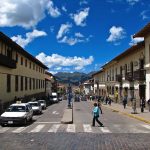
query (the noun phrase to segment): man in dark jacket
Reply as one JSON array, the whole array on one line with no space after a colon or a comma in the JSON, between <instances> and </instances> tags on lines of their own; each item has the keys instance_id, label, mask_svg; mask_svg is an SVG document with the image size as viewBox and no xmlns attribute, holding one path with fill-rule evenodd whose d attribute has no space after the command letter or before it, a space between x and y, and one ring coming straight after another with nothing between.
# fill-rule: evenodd
<instances>
[{"instance_id":1,"label":"man in dark jacket","mask_svg":"<svg viewBox=\"0 0 150 150\"><path fill-rule=\"evenodd\" d=\"M147 102L149 110L150 113L150 98Z\"/></svg>"},{"instance_id":2,"label":"man in dark jacket","mask_svg":"<svg viewBox=\"0 0 150 150\"><path fill-rule=\"evenodd\" d=\"M143 96L140 103L141 108L141 112L144 112L145 104L145 100Z\"/></svg>"}]
</instances>

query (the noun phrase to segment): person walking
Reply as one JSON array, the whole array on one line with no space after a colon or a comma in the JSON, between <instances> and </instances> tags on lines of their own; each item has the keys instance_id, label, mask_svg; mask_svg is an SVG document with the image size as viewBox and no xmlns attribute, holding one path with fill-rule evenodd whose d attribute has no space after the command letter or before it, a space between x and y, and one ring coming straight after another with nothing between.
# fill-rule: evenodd
<instances>
[{"instance_id":1,"label":"person walking","mask_svg":"<svg viewBox=\"0 0 150 150\"><path fill-rule=\"evenodd\" d=\"M101 113L102 114L103 114L102 109L101 100L99 98L98 102L98 106Z\"/></svg>"},{"instance_id":2,"label":"person walking","mask_svg":"<svg viewBox=\"0 0 150 150\"><path fill-rule=\"evenodd\" d=\"M93 121L92 126L95 126L95 120L96 120L98 124L102 127L104 127L104 125L98 120L99 116L99 108L97 104L98 103L94 103L94 107L92 111L93 117Z\"/></svg>"},{"instance_id":3,"label":"person walking","mask_svg":"<svg viewBox=\"0 0 150 150\"><path fill-rule=\"evenodd\" d=\"M108 103L111 107L111 105L112 100L111 99L108 95Z\"/></svg>"},{"instance_id":4,"label":"person walking","mask_svg":"<svg viewBox=\"0 0 150 150\"><path fill-rule=\"evenodd\" d=\"M149 110L150 113L150 98L147 102Z\"/></svg>"},{"instance_id":5,"label":"person walking","mask_svg":"<svg viewBox=\"0 0 150 150\"><path fill-rule=\"evenodd\" d=\"M124 110L126 107L127 103L127 99L128 98L124 97L123 102Z\"/></svg>"},{"instance_id":6,"label":"person walking","mask_svg":"<svg viewBox=\"0 0 150 150\"><path fill-rule=\"evenodd\" d=\"M144 112L145 104L145 100L143 96L140 103L141 109L142 114Z\"/></svg>"}]
</instances>

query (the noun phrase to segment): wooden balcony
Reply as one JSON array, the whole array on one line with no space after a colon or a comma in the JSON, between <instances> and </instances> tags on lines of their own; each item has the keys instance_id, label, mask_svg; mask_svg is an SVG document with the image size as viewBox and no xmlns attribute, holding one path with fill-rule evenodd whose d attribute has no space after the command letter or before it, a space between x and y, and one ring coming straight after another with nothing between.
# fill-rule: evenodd
<instances>
[{"instance_id":1,"label":"wooden balcony","mask_svg":"<svg viewBox=\"0 0 150 150\"><path fill-rule=\"evenodd\" d=\"M0 65L4 66L9 68L16 69L16 61L12 59L7 56L0 54Z\"/></svg>"},{"instance_id":2,"label":"wooden balcony","mask_svg":"<svg viewBox=\"0 0 150 150\"><path fill-rule=\"evenodd\" d=\"M125 80L129 81L133 81L133 73L131 72L127 72L125 75Z\"/></svg>"},{"instance_id":3,"label":"wooden balcony","mask_svg":"<svg viewBox=\"0 0 150 150\"><path fill-rule=\"evenodd\" d=\"M143 81L146 79L146 70L142 69L141 69L134 71L133 78L134 80Z\"/></svg>"},{"instance_id":4,"label":"wooden balcony","mask_svg":"<svg viewBox=\"0 0 150 150\"><path fill-rule=\"evenodd\" d=\"M121 82L122 82L122 75L116 75L116 81Z\"/></svg>"}]
</instances>

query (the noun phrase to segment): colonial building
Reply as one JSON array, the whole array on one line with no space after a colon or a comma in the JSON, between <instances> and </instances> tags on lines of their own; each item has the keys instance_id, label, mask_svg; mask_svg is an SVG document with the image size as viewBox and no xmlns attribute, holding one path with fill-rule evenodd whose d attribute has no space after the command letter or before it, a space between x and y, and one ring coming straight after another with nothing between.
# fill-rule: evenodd
<instances>
[{"instance_id":1,"label":"colonial building","mask_svg":"<svg viewBox=\"0 0 150 150\"><path fill-rule=\"evenodd\" d=\"M82 93L86 95L93 95L94 94L93 89L94 91L94 86L93 88L94 84L93 79L88 79L90 80L87 80L81 84L83 85L79 87L82 87Z\"/></svg>"},{"instance_id":2,"label":"colonial building","mask_svg":"<svg viewBox=\"0 0 150 150\"><path fill-rule=\"evenodd\" d=\"M45 85L46 83L45 88L46 96L49 97L52 93L53 92L57 92L57 82L54 75L47 71L45 73Z\"/></svg>"},{"instance_id":3,"label":"colonial building","mask_svg":"<svg viewBox=\"0 0 150 150\"><path fill-rule=\"evenodd\" d=\"M123 98L127 97L128 102L129 102L135 98L136 98L138 105L142 97L146 98L145 97L145 77L146 73L144 67L144 58L145 54L144 52L145 46L144 42L141 42L136 45L133 46L126 50L121 54L116 57L112 60L103 66L102 65L102 70L93 75L94 79L95 87L94 85L95 90L95 94L105 96L105 95L109 96L117 102L122 102Z\"/></svg>"},{"instance_id":4,"label":"colonial building","mask_svg":"<svg viewBox=\"0 0 150 150\"><path fill-rule=\"evenodd\" d=\"M0 106L4 106L5 108L5 103L9 103L21 97L25 99L33 97L39 97L45 95L45 69L49 69L46 66L30 54L4 34L0 31Z\"/></svg>"},{"instance_id":5,"label":"colonial building","mask_svg":"<svg viewBox=\"0 0 150 150\"><path fill-rule=\"evenodd\" d=\"M133 36L135 37L133 38L140 37L144 37L144 42L145 46L144 53L145 53L144 58L145 58L144 60L145 64L144 62L144 68L146 71L146 77L145 75L146 79L146 100L150 99L150 24L149 22L146 26Z\"/></svg>"}]
</instances>

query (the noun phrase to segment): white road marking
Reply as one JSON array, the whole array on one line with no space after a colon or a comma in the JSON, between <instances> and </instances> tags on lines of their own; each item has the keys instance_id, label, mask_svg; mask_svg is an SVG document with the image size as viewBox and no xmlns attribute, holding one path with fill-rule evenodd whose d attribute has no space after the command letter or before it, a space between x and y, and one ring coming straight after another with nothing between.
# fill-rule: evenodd
<instances>
[{"instance_id":1,"label":"white road marking","mask_svg":"<svg viewBox=\"0 0 150 150\"><path fill-rule=\"evenodd\" d=\"M87 124L83 124L84 133L85 132L92 132L92 130L91 125Z\"/></svg>"},{"instance_id":2,"label":"white road marking","mask_svg":"<svg viewBox=\"0 0 150 150\"><path fill-rule=\"evenodd\" d=\"M111 133L111 131L106 127L100 127L100 130L104 133Z\"/></svg>"},{"instance_id":3,"label":"white road marking","mask_svg":"<svg viewBox=\"0 0 150 150\"><path fill-rule=\"evenodd\" d=\"M150 125L143 124L142 126L148 129L150 129Z\"/></svg>"},{"instance_id":4,"label":"white road marking","mask_svg":"<svg viewBox=\"0 0 150 150\"><path fill-rule=\"evenodd\" d=\"M75 132L75 124L68 124L68 126L66 130L68 132Z\"/></svg>"},{"instance_id":5,"label":"white road marking","mask_svg":"<svg viewBox=\"0 0 150 150\"><path fill-rule=\"evenodd\" d=\"M28 127L21 127L17 128L18 129L11 131L14 133L20 133Z\"/></svg>"},{"instance_id":6,"label":"white road marking","mask_svg":"<svg viewBox=\"0 0 150 150\"><path fill-rule=\"evenodd\" d=\"M37 132L41 131L44 127L46 125L37 125L34 129L29 132Z\"/></svg>"},{"instance_id":7,"label":"white road marking","mask_svg":"<svg viewBox=\"0 0 150 150\"><path fill-rule=\"evenodd\" d=\"M37 124L41 123L48 124L60 124L62 122L34 122Z\"/></svg>"},{"instance_id":8,"label":"white road marking","mask_svg":"<svg viewBox=\"0 0 150 150\"><path fill-rule=\"evenodd\" d=\"M8 127L4 127L0 129L0 133L4 133L5 132L9 129L11 128Z\"/></svg>"},{"instance_id":9,"label":"white road marking","mask_svg":"<svg viewBox=\"0 0 150 150\"><path fill-rule=\"evenodd\" d=\"M56 111L53 111L52 114L57 114L55 115L60 114Z\"/></svg>"},{"instance_id":10,"label":"white road marking","mask_svg":"<svg viewBox=\"0 0 150 150\"><path fill-rule=\"evenodd\" d=\"M52 126L48 131L48 132L52 132L56 133L60 126L60 124L56 124Z\"/></svg>"}]
</instances>

